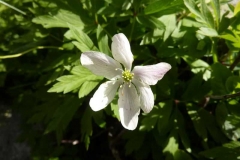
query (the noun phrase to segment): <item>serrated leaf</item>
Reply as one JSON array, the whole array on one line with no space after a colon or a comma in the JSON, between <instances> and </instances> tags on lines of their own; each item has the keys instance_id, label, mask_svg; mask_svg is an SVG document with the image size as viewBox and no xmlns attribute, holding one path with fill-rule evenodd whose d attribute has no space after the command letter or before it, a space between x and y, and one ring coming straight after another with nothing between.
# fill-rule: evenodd
<instances>
[{"instance_id":1,"label":"serrated leaf","mask_svg":"<svg viewBox=\"0 0 240 160\"><path fill-rule=\"evenodd\" d=\"M71 68L72 67L69 67L65 66L65 70L66 68L69 72L70 70L70 73L73 73L71 74L76 75L84 77L86 75L91 74L91 72L87 69L84 67L80 65L76 66L75 66Z\"/></svg>"},{"instance_id":2,"label":"serrated leaf","mask_svg":"<svg viewBox=\"0 0 240 160\"><path fill-rule=\"evenodd\" d=\"M227 92L232 92L236 89L239 90L240 88L240 77L238 76L232 76L228 78L226 82L226 89L229 91Z\"/></svg>"},{"instance_id":3,"label":"serrated leaf","mask_svg":"<svg viewBox=\"0 0 240 160\"><path fill-rule=\"evenodd\" d=\"M107 127L106 126L106 122L104 117L103 110L97 112L93 112L93 119L96 124L101 128Z\"/></svg>"},{"instance_id":4,"label":"serrated leaf","mask_svg":"<svg viewBox=\"0 0 240 160\"><path fill-rule=\"evenodd\" d=\"M218 104L215 112L217 113L215 113L216 115L216 120L219 126L222 127L224 123L225 122L228 115L228 111L226 107L225 103L221 102L223 103L220 103Z\"/></svg>"},{"instance_id":5,"label":"serrated leaf","mask_svg":"<svg viewBox=\"0 0 240 160\"><path fill-rule=\"evenodd\" d=\"M215 29L214 28L214 20L212 14L209 9L205 1L206 0L201 0L201 11L204 19L209 28Z\"/></svg>"},{"instance_id":6,"label":"serrated leaf","mask_svg":"<svg viewBox=\"0 0 240 160\"><path fill-rule=\"evenodd\" d=\"M214 95L221 95L228 94L227 90L225 86L226 81L228 77L232 76L232 74L230 70L225 66L219 63L214 63L216 64L213 64L211 68L212 68L211 85L213 92Z\"/></svg>"},{"instance_id":7,"label":"serrated leaf","mask_svg":"<svg viewBox=\"0 0 240 160\"><path fill-rule=\"evenodd\" d=\"M177 108L176 111L177 125L175 126L181 126L181 129L178 129L178 133L181 141L183 145L190 154L191 152L190 141L186 130L185 127L185 123L183 115Z\"/></svg>"},{"instance_id":8,"label":"serrated leaf","mask_svg":"<svg viewBox=\"0 0 240 160\"><path fill-rule=\"evenodd\" d=\"M102 79L97 79L93 81L87 81L82 84L79 90L78 97L81 98L87 95L98 85L101 80Z\"/></svg>"},{"instance_id":9,"label":"serrated leaf","mask_svg":"<svg viewBox=\"0 0 240 160\"><path fill-rule=\"evenodd\" d=\"M203 98L204 94L201 93L201 92L203 77L202 73L199 73L195 75L188 83L188 85L185 91L182 96L183 99L190 100L196 99ZM196 93L196 90L198 90L198 93Z\"/></svg>"},{"instance_id":10,"label":"serrated leaf","mask_svg":"<svg viewBox=\"0 0 240 160\"><path fill-rule=\"evenodd\" d=\"M219 0L211 0L211 2L214 13L216 21L217 28L218 26L219 28L220 20L220 15L221 17L220 12L220 4Z\"/></svg>"},{"instance_id":11,"label":"serrated leaf","mask_svg":"<svg viewBox=\"0 0 240 160\"><path fill-rule=\"evenodd\" d=\"M93 113L90 108L91 107L87 107L84 112L81 120L81 142L82 140L85 144L86 149L88 149L90 142L90 137L92 134L92 117Z\"/></svg>"},{"instance_id":12,"label":"serrated leaf","mask_svg":"<svg viewBox=\"0 0 240 160\"><path fill-rule=\"evenodd\" d=\"M174 155L174 160L192 160L192 158L183 150L178 149Z\"/></svg>"},{"instance_id":13,"label":"serrated leaf","mask_svg":"<svg viewBox=\"0 0 240 160\"><path fill-rule=\"evenodd\" d=\"M196 32L198 33L206 36L213 37L217 37L218 36L218 32L214 29L205 27L200 27L198 31Z\"/></svg>"},{"instance_id":14,"label":"serrated leaf","mask_svg":"<svg viewBox=\"0 0 240 160\"><path fill-rule=\"evenodd\" d=\"M168 7L169 5L173 0L167 0L169 1L163 0L159 0L154 2L149 4L145 9L145 14L150 14L158 12Z\"/></svg>"},{"instance_id":15,"label":"serrated leaf","mask_svg":"<svg viewBox=\"0 0 240 160\"><path fill-rule=\"evenodd\" d=\"M111 54L108 43L108 37L106 33L104 32L103 28L99 25L98 24L97 33L97 37L99 50L103 53L108 54L106 55L111 55Z\"/></svg>"},{"instance_id":16,"label":"serrated leaf","mask_svg":"<svg viewBox=\"0 0 240 160\"><path fill-rule=\"evenodd\" d=\"M240 118L239 116L230 114L230 116L229 114L226 118L226 122L225 120L223 127L225 133L229 139L237 141L235 140L238 140L240 137Z\"/></svg>"},{"instance_id":17,"label":"serrated leaf","mask_svg":"<svg viewBox=\"0 0 240 160\"><path fill-rule=\"evenodd\" d=\"M83 52L92 50L93 51L98 51L98 50L94 45L92 41L87 34L84 33L81 28L79 28L70 24L67 25L69 26L71 33L72 36L76 41L71 42L75 45L75 46Z\"/></svg>"},{"instance_id":18,"label":"serrated leaf","mask_svg":"<svg viewBox=\"0 0 240 160\"><path fill-rule=\"evenodd\" d=\"M136 18L139 23L146 26L151 28L154 29L158 28L159 29L165 29L165 26L160 20L153 16L139 16Z\"/></svg>"},{"instance_id":19,"label":"serrated leaf","mask_svg":"<svg viewBox=\"0 0 240 160\"><path fill-rule=\"evenodd\" d=\"M216 147L199 153L205 157L213 159L221 160L232 159L232 160L239 159L240 155L239 148L240 150L240 142L234 141L231 142L223 144L224 145L220 147Z\"/></svg>"},{"instance_id":20,"label":"serrated leaf","mask_svg":"<svg viewBox=\"0 0 240 160\"><path fill-rule=\"evenodd\" d=\"M170 129L172 126L170 121L172 112L173 110L173 105L172 101L168 101L164 103L163 102L159 103L157 107L158 107L159 120L158 121L157 127L159 134L163 135L167 133Z\"/></svg>"},{"instance_id":21,"label":"serrated leaf","mask_svg":"<svg viewBox=\"0 0 240 160\"><path fill-rule=\"evenodd\" d=\"M167 26L165 29L163 40L166 41L166 40L172 33L175 29L176 27L176 16L175 14L171 14L169 15L165 15L159 18L159 21L160 19L162 23L163 22L165 26Z\"/></svg>"},{"instance_id":22,"label":"serrated leaf","mask_svg":"<svg viewBox=\"0 0 240 160\"><path fill-rule=\"evenodd\" d=\"M119 111L119 107L117 103L118 101L115 97L114 99L111 103L111 109L113 112L115 117L120 121Z\"/></svg>"},{"instance_id":23,"label":"serrated leaf","mask_svg":"<svg viewBox=\"0 0 240 160\"><path fill-rule=\"evenodd\" d=\"M176 132L175 131L174 129L170 134L167 141L167 144L163 150L163 153L168 153L166 154L172 153L170 154L174 155L178 149L179 146Z\"/></svg>"},{"instance_id":24,"label":"serrated leaf","mask_svg":"<svg viewBox=\"0 0 240 160\"><path fill-rule=\"evenodd\" d=\"M240 3L239 1L235 7L234 12L235 17L236 16L240 10Z\"/></svg>"},{"instance_id":25,"label":"serrated leaf","mask_svg":"<svg viewBox=\"0 0 240 160\"><path fill-rule=\"evenodd\" d=\"M154 1L148 5L145 9L144 14L145 12L145 15L157 13L157 14L161 13L161 15L165 15L175 13L177 9L178 10L181 10L182 4L183 6L183 1L181 0L167 0L169 1L163 0L156 0L158 1Z\"/></svg>"},{"instance_id":26,"label":"serrated leaf","mask_svg":"<svg viewBox=\"0 0 240 160\"><path fill-rule=\"evenodd\" d=\"M141 124L139 130L142 131L146 130L148 131L153 129L154 127L155 129L155 126L159 118L159 116L158 111L155 107L150 113L145 116L141 122Z\"/></svg>"},{"instance_id":27,"label":"serrated leaf","mask_svg":"<svg viewBox=\"0 0 240 160\"><path fill-rule=\"evenodd\" d=\"M206 82L211 76L211 73L208 68L209 68L209 64L204 61L200 59L199 59L195 61L190 64L192 68L191 70L193 73L197 73L202 72L203 74L203 78Z\"/></svg>"},{"instance_id":28,"label":"serrated leaf","mask_svg":"<svg viewBox=\"0 0 240 160\"><path fill-rule=\"evenodd\" d=\"M205 141L207 141L208 137L207 136L207 130L204 124L201 120L201 118L198 113L197 110L197 108L193 106L191 105L193 104L188 104L187 109L188 107L188 113L193 123L195 130L200 137Z\"/></svg>"},{"instance_id":29,"label":"serrated leaf","mask_svg":"<svg viewBox=\"0 0 240 160\"><path fill-rule=\"evenodd\" d=\"M145 137L145 132L134 132L136 133L128 136L131 136L127 142L125 147L126 149L126 153L127 155L133 152L134 151L138 151L139 149L143 144Z\"/></svg>"},{"instance_id":30,"label":"serrated leaf","mask_svg":"<svg viewBox=\"0 0 240 160\"><path fill-rule=\"evenodd\" d=\"M83 29L84 25L85 25L82 21L79 16L71 12L66 10L61 9L56 12L58 13L54 13L53 15L43 15L33 18L32 22L43 25L45 28L62 27L66 28L68 27L68 23L73 25L76 26L77 26L81 29Z\"/></svg>"},{"instance_id":31,"label":"serrated leaf","mask_svg":"<svg viewBox=\"0 0 240 160\"><path fill-rule=\"evenodd\" d=\"M201 119L205 125L211 136L215 141L219 143L223 143L226 142L226 138L221 130L217 127L216 122L213 116L206 111L204 110L199 110L198 112L201 118Z\"/></svg>"},{"instance_id":32,"label":"serrated leaf","mask_svg":"<svg viewBox=\"0 0 240 160\"><path fill-rule=\"evenodd\" d=\"M64 94L80 88L80 86L84 85L83 88L85 88L87 84L85 86L84 83L88 83L91 84L91 87L90 87L85 90L80 89L80 91L79 92L83 91L83 93L78 93L81 97L86 95L90 93L90 91L94 89L100 81L103 78L92 74L90 71L85 68L81 66L78 66L73 68L73 73L76 73L73 75L68 75L62 76L57 79L58 82L51 88L47 91L50 92L56 92L58 93L63 92Z\"/></svg>"},{"instance_id":33,"label":"serrated leaf","mask_svg":"<svg viewBox=\"0 0 240 160\"><path fill-rule=\"evenodd\" d=\"M184 0L184 3L185 5L190 11L191 12L200 18L203 19L202 14L201 14L199 9L195 3L195 1L191 0Z\"/></svg>"},{"instance_id":34,"label":"serrated leaf","mask_svg":"<svg viewBox=\"0 0 240 160\"><path fill-rule=\"evenodd\" d=\"M69 97L63 104L58 106L57 110L52 114L52 119L48 125L45 131L45 133L48 133L55 130L57 131L61 131L62 132L67 126L71 120L73 116L76 112L76 111L80 105L81 101L78 99L74 97Z\"/></svg>"}]
</instances>

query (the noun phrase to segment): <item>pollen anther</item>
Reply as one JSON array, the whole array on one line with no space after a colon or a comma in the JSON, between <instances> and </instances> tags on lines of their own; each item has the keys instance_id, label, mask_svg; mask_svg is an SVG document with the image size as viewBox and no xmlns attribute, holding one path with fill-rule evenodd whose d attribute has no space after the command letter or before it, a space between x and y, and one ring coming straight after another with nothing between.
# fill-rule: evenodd
<instances>
[{"instance_id":1,"label":"pollen anther","mask_svg":"<svg viewBox=\"0 0 240 160\"><path fill-rule=\"evenodd\" d=\"M126 70L122 72L122 78L123 78L125 82L131 82L132 78L133 80L134 74L129 71L130 70Z\"/></svg>"}]
</instances>

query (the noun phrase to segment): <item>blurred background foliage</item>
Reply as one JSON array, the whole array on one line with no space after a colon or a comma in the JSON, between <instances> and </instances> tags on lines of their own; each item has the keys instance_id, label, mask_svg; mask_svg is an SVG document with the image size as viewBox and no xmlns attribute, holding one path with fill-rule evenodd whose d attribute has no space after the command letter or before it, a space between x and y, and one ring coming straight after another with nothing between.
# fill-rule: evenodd
<instances>
[{"instance_id":1,"label":"blurred background foliage","mask_svg":"<svg viewBox=\"0 0 240 160\"><path fill-rule=\"evenodd\" d=\"M20 115L21 131L17 141L26 142L31 150L31 159L38 160L70 160L93 159L137 159L141 160L150 159L182 160L213 159L222 160L229 159L234 160L240 158L240 106L239 102L240 80L239 74L240 64L240 1L216 0L106 0L0 0L0 96L1 102L7 104L11 109L0 109L1 127L6 119L13 111ZM145 65L158 63L162 61L170 63L173 67L156 86L151 86L155 96L155 107L149 114L140 114L138 128L132 132L124 129L118 119L117 103L115 99L105 110L94 112L89 108L89 100L103 78L94 75L89 71L81 66L79 59L82 52L90 50L95 50L111 55L110 47L112 35L122 32L129 38L134 56L134 65Z\"/></svg>"}]
</instances>

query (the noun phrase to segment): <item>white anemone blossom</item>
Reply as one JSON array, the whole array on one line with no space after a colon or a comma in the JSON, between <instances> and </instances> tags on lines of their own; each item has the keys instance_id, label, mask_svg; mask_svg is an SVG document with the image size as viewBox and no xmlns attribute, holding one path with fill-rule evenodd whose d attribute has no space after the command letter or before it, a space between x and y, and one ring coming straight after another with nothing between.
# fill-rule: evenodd
<instances>
[{"instance_id":1,"label":"white anemone blossom","mask_svg":"<svg viewBox=\"0 0 240 160\"><path fill-rule=\"evenodd\" d=\"M120 119L122 124L126 129L133 130L137 127L138 120L138 116L140 112L140 108L146 113L150 112L154 105L154 96L152 91L149 85L155 85L158 81L158 80L162 79L166 72L171 69L171 65L167 63L163 62L154 65L140 66L135 66L131 71L133 59L133 55L131 51L130 44L128 40L124 34L120 33L113 36L112 41L111 47L113 58L112 58L107 55L100 52L92 51L82 52L80 59L82 65L87 68L93 73L100 76L104 76L108 81L100 85L96 92L90 100L90 106L93 111L98 111L106 107L113 99L118 89L119 89L118 93L119 97L118 101L119 113Z\"/></svg>"}]
</instances>

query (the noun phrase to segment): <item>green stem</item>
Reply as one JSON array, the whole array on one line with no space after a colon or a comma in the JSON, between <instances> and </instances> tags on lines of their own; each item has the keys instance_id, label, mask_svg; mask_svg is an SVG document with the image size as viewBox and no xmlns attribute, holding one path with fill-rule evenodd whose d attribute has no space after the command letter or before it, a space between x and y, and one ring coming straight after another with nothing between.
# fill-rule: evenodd
<instances>
[{"instance_id":1,"label":"green stem","mask_svg":"<svg viewBox=\"0 0 240 160\"><path fill-rule=\"evenodd\" d=\"M218 58L216 46L217 46L216 42L217 43L216 39L212 39L211 53L213 57L213 62L216 63L218 62Z\"/></svg>"},{"instance_id":2,"label":"green stem","mask_svg":"<svg viewBox=\"0 0 240 160\"><path fill-rule=\"evenodd\" d=\"M208 96L209 98L214 99L226 99L240 97L240 92L236 92L238 93L224 95L214 95Z\"/></svg>"},{"instance_id":3,"label":"green stem","mask_svg":"<svg viewBox=\"0 0 240 160\"><path fill-rule=\"evenodd\" d=\"M130 43L131 42L133 31L135 26L135 22L136 20L134 16L132 26L129 38Z\"/></svg>"},{"instance_id":4,"label":"green stem","mask_svg":"<svg viewBox=\"0 0 240 160\"><path fill-rule=\"evenodd\" d=\"M95 16L95 22L98 26L98 18L97 14L93 15Z\"/></svg>"},{"instance_id":5,"label":"green stem","mask_svg":"<svg viewBox=\"0 0 240 160\"><path fill-rule=\"evenodd\" d=\"M24 15L25 15L27 14L23 11L22 11L19 9L1 0L0 1L0 3L18 12Z\"/></svg>"},{"instance_id":6,"label":"green stem","mask_svg":"<svg viewBox=\"0 0 240 160\"><path fill-rule=\"evenodd\" d=\"M49 46L38 46L27 50L26 51L15 54L10 55L0 56L0 59L3 59L16 58L28 53L36 49L47 49L45 48L54 49L63 50L65 49L61 47Z\"/></svg>"}]
</instances>

